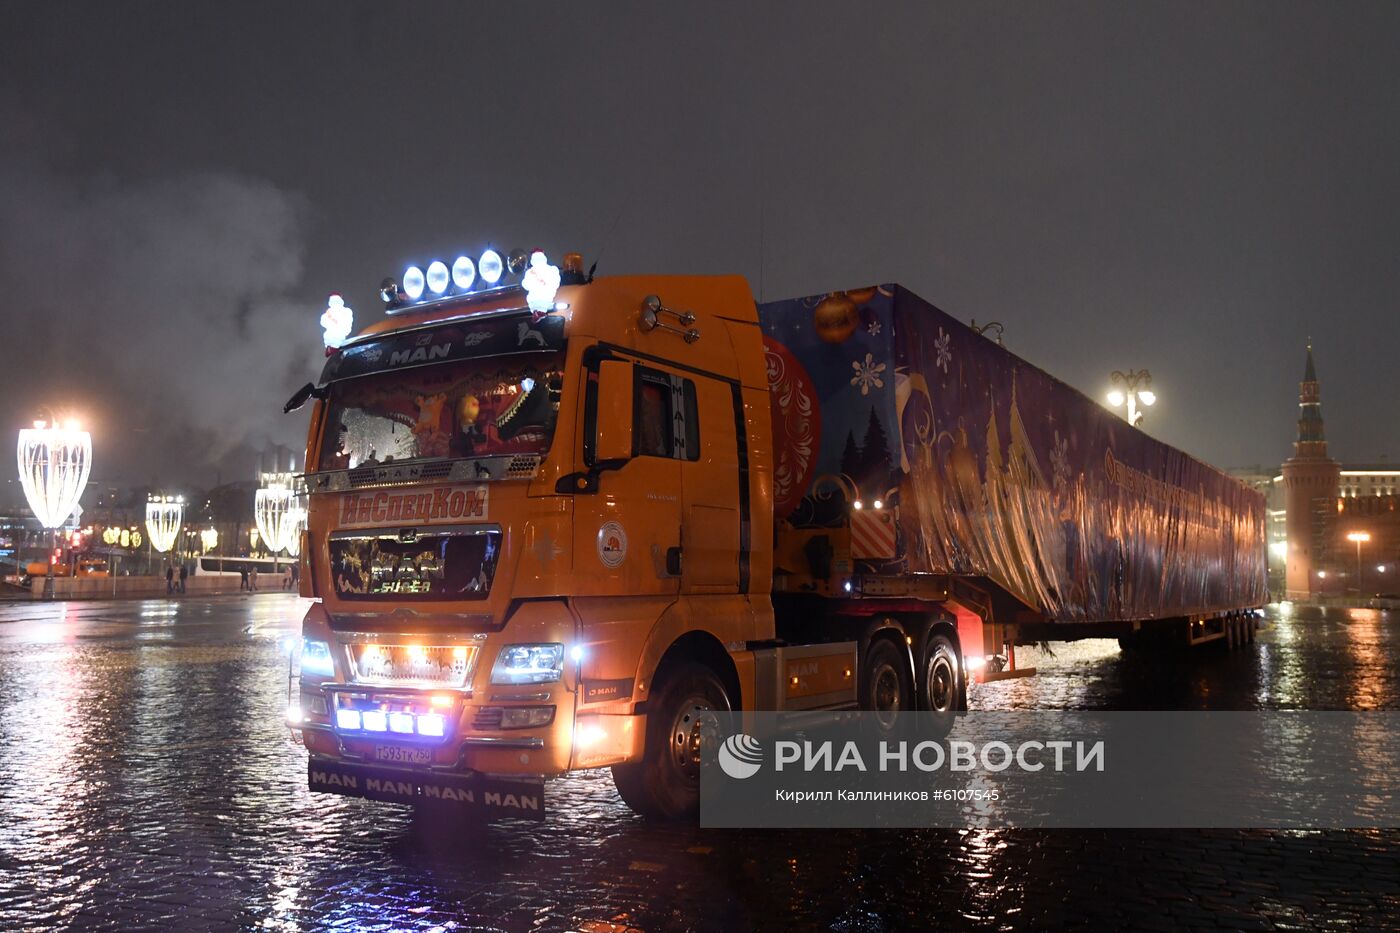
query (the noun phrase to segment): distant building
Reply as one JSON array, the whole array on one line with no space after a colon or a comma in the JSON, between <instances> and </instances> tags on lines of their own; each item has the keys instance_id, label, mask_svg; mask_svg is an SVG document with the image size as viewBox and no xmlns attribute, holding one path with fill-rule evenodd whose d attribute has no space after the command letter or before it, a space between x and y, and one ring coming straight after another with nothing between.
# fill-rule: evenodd
<instances>
[{"instance_id":1,"label":"distant building","mask_svg":"<svg viewBox=\"0 0 1400 933\"><path fill-rule=\"evenodd\" d=\"M1269 499L1269 548L1271 581L1280 562L1286 598L1305 599L1314 596L1396 592L1400 558L1400 471L1389 464L1342 464L1329 457L1320 402L1320 385L1309 343L1303 380L1300 384L1298 428L1294 456L1286 461L1267 489L1257 471L1234 471L1237 477L1263 491ZM1282 534L1278 517L1280 497L1282 501ZM1367 536L1359 543L1354 536Z\"/></svg>"},{"instance_id":2,"label":"distant building","mask_svg":"<svg viewBox=\"0 0 1400 933\"><path fill-rule=\"evenodd\" d=\"M1285 496L1287 552L1285 574L1285 587L1288 598L1307 598L1314 590L1318 557L1325 549L1326 520L1339 495L1341 464L1329 457L1320 403L1320 388L1310 342L1307 351L1304 379L1300 384L1298 428L1294 455L1282 465L1282 474Z\"/></svg>"}]
</instances>

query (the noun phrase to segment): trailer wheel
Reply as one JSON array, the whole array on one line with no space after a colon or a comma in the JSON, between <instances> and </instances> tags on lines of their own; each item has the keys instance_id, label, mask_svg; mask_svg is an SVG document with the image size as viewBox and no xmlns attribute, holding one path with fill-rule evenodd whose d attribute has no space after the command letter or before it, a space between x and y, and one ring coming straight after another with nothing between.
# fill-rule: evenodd
<instances>
[{"instance_id":1,"label":"trailer wheel","mask_svg":"<svg viewBox=\"0 0 1400 933\"><path fill-rule=\"evenodd\" d=\"M612 766L612 774L620 796L632 810L647 817L677 821L694 819L698 814L702 734L712 727L713 717L705 714L729 711L731 707L722 682L709 668L694 662L685 662L671 669L648 703L645 747L642 762Z\"/></svg>"},{"instance_id":2,"label":"trailer wheel","mask_svg":"<svg viewBox=\"0 0 1400 933\"><path fill-rule=\"evenodd\" d=\"M888 728L895 724L894 714L914 710L914 693L907 655L889 639L877 638L870 643L864 655L861 671L860 705L862 709L882 714L879 718L881 725Z\"/></svg>"},{"instance_id":3,"label":"trailer wheel","mask_svg":"<svg viewBox=\"0 0 1400 933\"><path fill-rule=\"evenodd\" d=\"M964 710L966 706L966 696L957 652L949 638L940 634L929 638L920 669L920 691L925 709L938 713L950 714Z\"/></svg>"}]
</instances>

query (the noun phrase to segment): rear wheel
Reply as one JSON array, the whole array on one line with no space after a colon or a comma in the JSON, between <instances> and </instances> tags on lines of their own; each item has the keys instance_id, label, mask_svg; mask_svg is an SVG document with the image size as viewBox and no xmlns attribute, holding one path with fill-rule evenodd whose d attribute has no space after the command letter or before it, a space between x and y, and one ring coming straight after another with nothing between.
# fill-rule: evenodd
<instances>
[{"instance_id":1,"label":"rear wheel","mask_svg":"<svg viewBox=\"0 0 1400 933\"><path fill-rule=\"evenodd\" d=\"M966 694L957 652L951 640L946 635L931 636L925 649L923 662L920 667L920 680L919 689L924 708L934 712L950 714L964 710L966 706Z\"/></svg>"},{"instance_id":2,"label":"rear wheel","mask_svg":"<svg viewBox=\"0 0 1400 933\"><path fill-rule=\"evenodd\" d=\"M631 809L645 816L669 820L690 820L698 814L702 735L707 735L713 727L713 713L730 711L730 704L721 681L710 669L694 662L685 662L669 670L648 703L647 731L642 762L613 766L612 773L620 796Z\"/></svg>"},{"instance_id":3,"label":"rear wheel","mask_svg":"<svg viewBox=\"0 0 1400 933\"><path fill-rule=\"evenodd\" d=\"M861 671L860 708L877 713L882 726L888 728L894 725L896 713L914 710L914 693L907 654L890 639L878 638L871 642L865 653Z\"/></svg>"}]
</instances>

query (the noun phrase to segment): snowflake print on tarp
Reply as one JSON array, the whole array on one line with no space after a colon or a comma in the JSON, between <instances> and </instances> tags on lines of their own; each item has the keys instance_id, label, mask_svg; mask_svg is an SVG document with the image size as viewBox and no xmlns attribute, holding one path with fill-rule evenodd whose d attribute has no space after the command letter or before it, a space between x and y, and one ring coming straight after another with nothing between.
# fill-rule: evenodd
<instances>
[{"instance_id":1,"label":"snowflake print on tarp","mask_svg":"<svg viewBox=\"0 0 1400 933\"><path fill-rule=\"evenodd\" d=\"M1057 490L1069 484L1070 468L1068 454L1068 438L1061 438L1057 429L1054 433L1054 441L1050 453L1050 459L1052 467L1054 483Z\"/></svg>"},{"instance_id":2,"label":"snowflake print on tarp","mask_svg":"<svg viewBox=\"0 0 1400 933\"><path fill-rule=\"evenodd\" d=\"M877 320L872 320L867 327L867 331L870 336L878 336L880 333L882 328L881 323Z\"/></svg>"},{"instance_id":3,"label":"snowflake print on tarp","mask_svg":"<svg viewBox=\"0 0 1400 933\"><path fill-rule=\"evenodd\" d=\"M850 385L859 386L862 395L868 395L872 386L876 388L884 388L884 383L880 375L886 370L886 363L874 363L873 354L867 352L864 362L858 361L853 361L852 366L856 374L850 379Z\"/></svg>"},{"instance_id":4,"label":"snowflake print on tarp","mask_svg":"<svg viewBox=\"0 0 1400 933\"><path fill-rule=\"evenodd\" d=\"M940 326L939 331L939 335L935 342L936 356L936 365L943 370L945 374L948 372L948 365L951 360L952 356L950 348L950 337Z\"/></svg>"}]
</instances>

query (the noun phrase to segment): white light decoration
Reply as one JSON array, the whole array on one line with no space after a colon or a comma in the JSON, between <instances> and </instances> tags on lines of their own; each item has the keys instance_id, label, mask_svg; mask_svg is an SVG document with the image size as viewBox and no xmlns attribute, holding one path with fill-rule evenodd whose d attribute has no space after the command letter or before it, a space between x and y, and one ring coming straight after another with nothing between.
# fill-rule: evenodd
<instances>
[{"instance_id":1,"label":"white light decoration","mask_svg":"<svg viewBox=\"0 0 1400 933\"><path fill-rule=\"evenodd\" d=\"M450 282L450 275L447 267L441 260L434 260L427 268L425 277L428 290L436 295L441 295L446 292Z\"/></svg>"},{"instance_id":2,"label":"white light decoration","mask_svg":"<svg viewBox=\"0 0 1400 933\"><path fill-rule=\"evenodd\" d=\"M200 538L203 549L206 553L212 551L217 548L218 540L218 534L217 530L211 527L200 532Z\"/></svg>"},{"instance_id":3,"label":"white light decoration","mask_svg":"<svg viewBox=\"0 0 1400 933\"><path fill-rule=\"evenodd\" d=\"M472 258L465 256L459 256L454 262L451 272L454 285L461 290L470 289L475 280L476 274L476 268Z\"/></svg>"},{"instance_id":4,"label":"white light decoration","mask_svg":"<svg viewBox=\"0 0 1400 933\"><path fill-rule=\"evenodd\" d=\"M560 271L556 266L549 264L544 252L536 250L531 255L528 268L521 282L527 293L527 305L532 312L543 314L553 309L555 296L560 284Z\"/></svg>"},{"instance_id":5,"label":"white light decoration","mask_svg":"<svg viewBox=\"0 0 1400 933\"><path fill-rule=\"evenodd\" d=\"M92 456L91 435L72 421L66 426L46 427L45 421L36 421L33 428L21 430L18 437L17 457L20 481L29 506L44 528L55 529L64 523L77 505L90 473Z\"/></svg>"},{"instance_id":6,"label":"white light decoration","mask_svg":"<svg viewBox=\"0 0 1400 933\"><path fill-rule=\"evenodd\" d=\"M333 294L328 297L327 308L319 320L324 332L324 341L326 348L339 349L348 337L353 327L353 311L345 303L341 295Z\"/></svg>"},{"instance_id":7,"label":"white light decoration","mask_svg":"<svg viewBox=\"0 0 1400 933\"><path fill-rule=\"evenodd\" d=\"M402 287L405 294L410 300L416 301L422 297L426 283L423 271L418 266L409 266L405 271L403 276Z\"/></svg>"},{"instance_id":8,"label":"white light decoration","mask_svg":"<svg viewBox=\"0 0 1400 933\"><path fill-rule=\"evenodd\" d=\"M267 549L275 554L284 550L295 557L300 545L300 535L305 519L305 509L300 506L293 486L294 474L286 473L268 473L262 475L263 486L255 492L255 509L256 531Z\"/></svg>"},{"instance_id":9,"label":"white light decoration","mask_svg":"<svg viewBox=\"0 0 1400 933\"><path fill-rule=\"evenodd\" d=\"M182 528L184 507L182 497L161 496L152 498L147 502L145 524L151 545L157 552L166 553L172 549Z\"/></svg>"},{"instance_id":10,"label":"white light decoration","mask_svg":"<svg viewBox=\"0 0 1400 933\"><path fill-rule=\"evenodd\" d=\"M286 538L284 542L284 548L291 557L295 558L299 556L300 551L302 534L306 526L307 513L305 508L299 505L293 505L288 512L288 516L285 521L286 529Z\"/></svg>"},{"instance_id":11,"label":"white light decoration","mask_svg":"<svg viewBox=\"0 0 1400 933\"><path fill-rule=\"evenodd\" d=\"M481 256L478 263L478 271L483 281L487 284L493 286L498 283L503 273L503 263L500 255L493 249L488 249Z\"/></svg>"}]
</instances>

